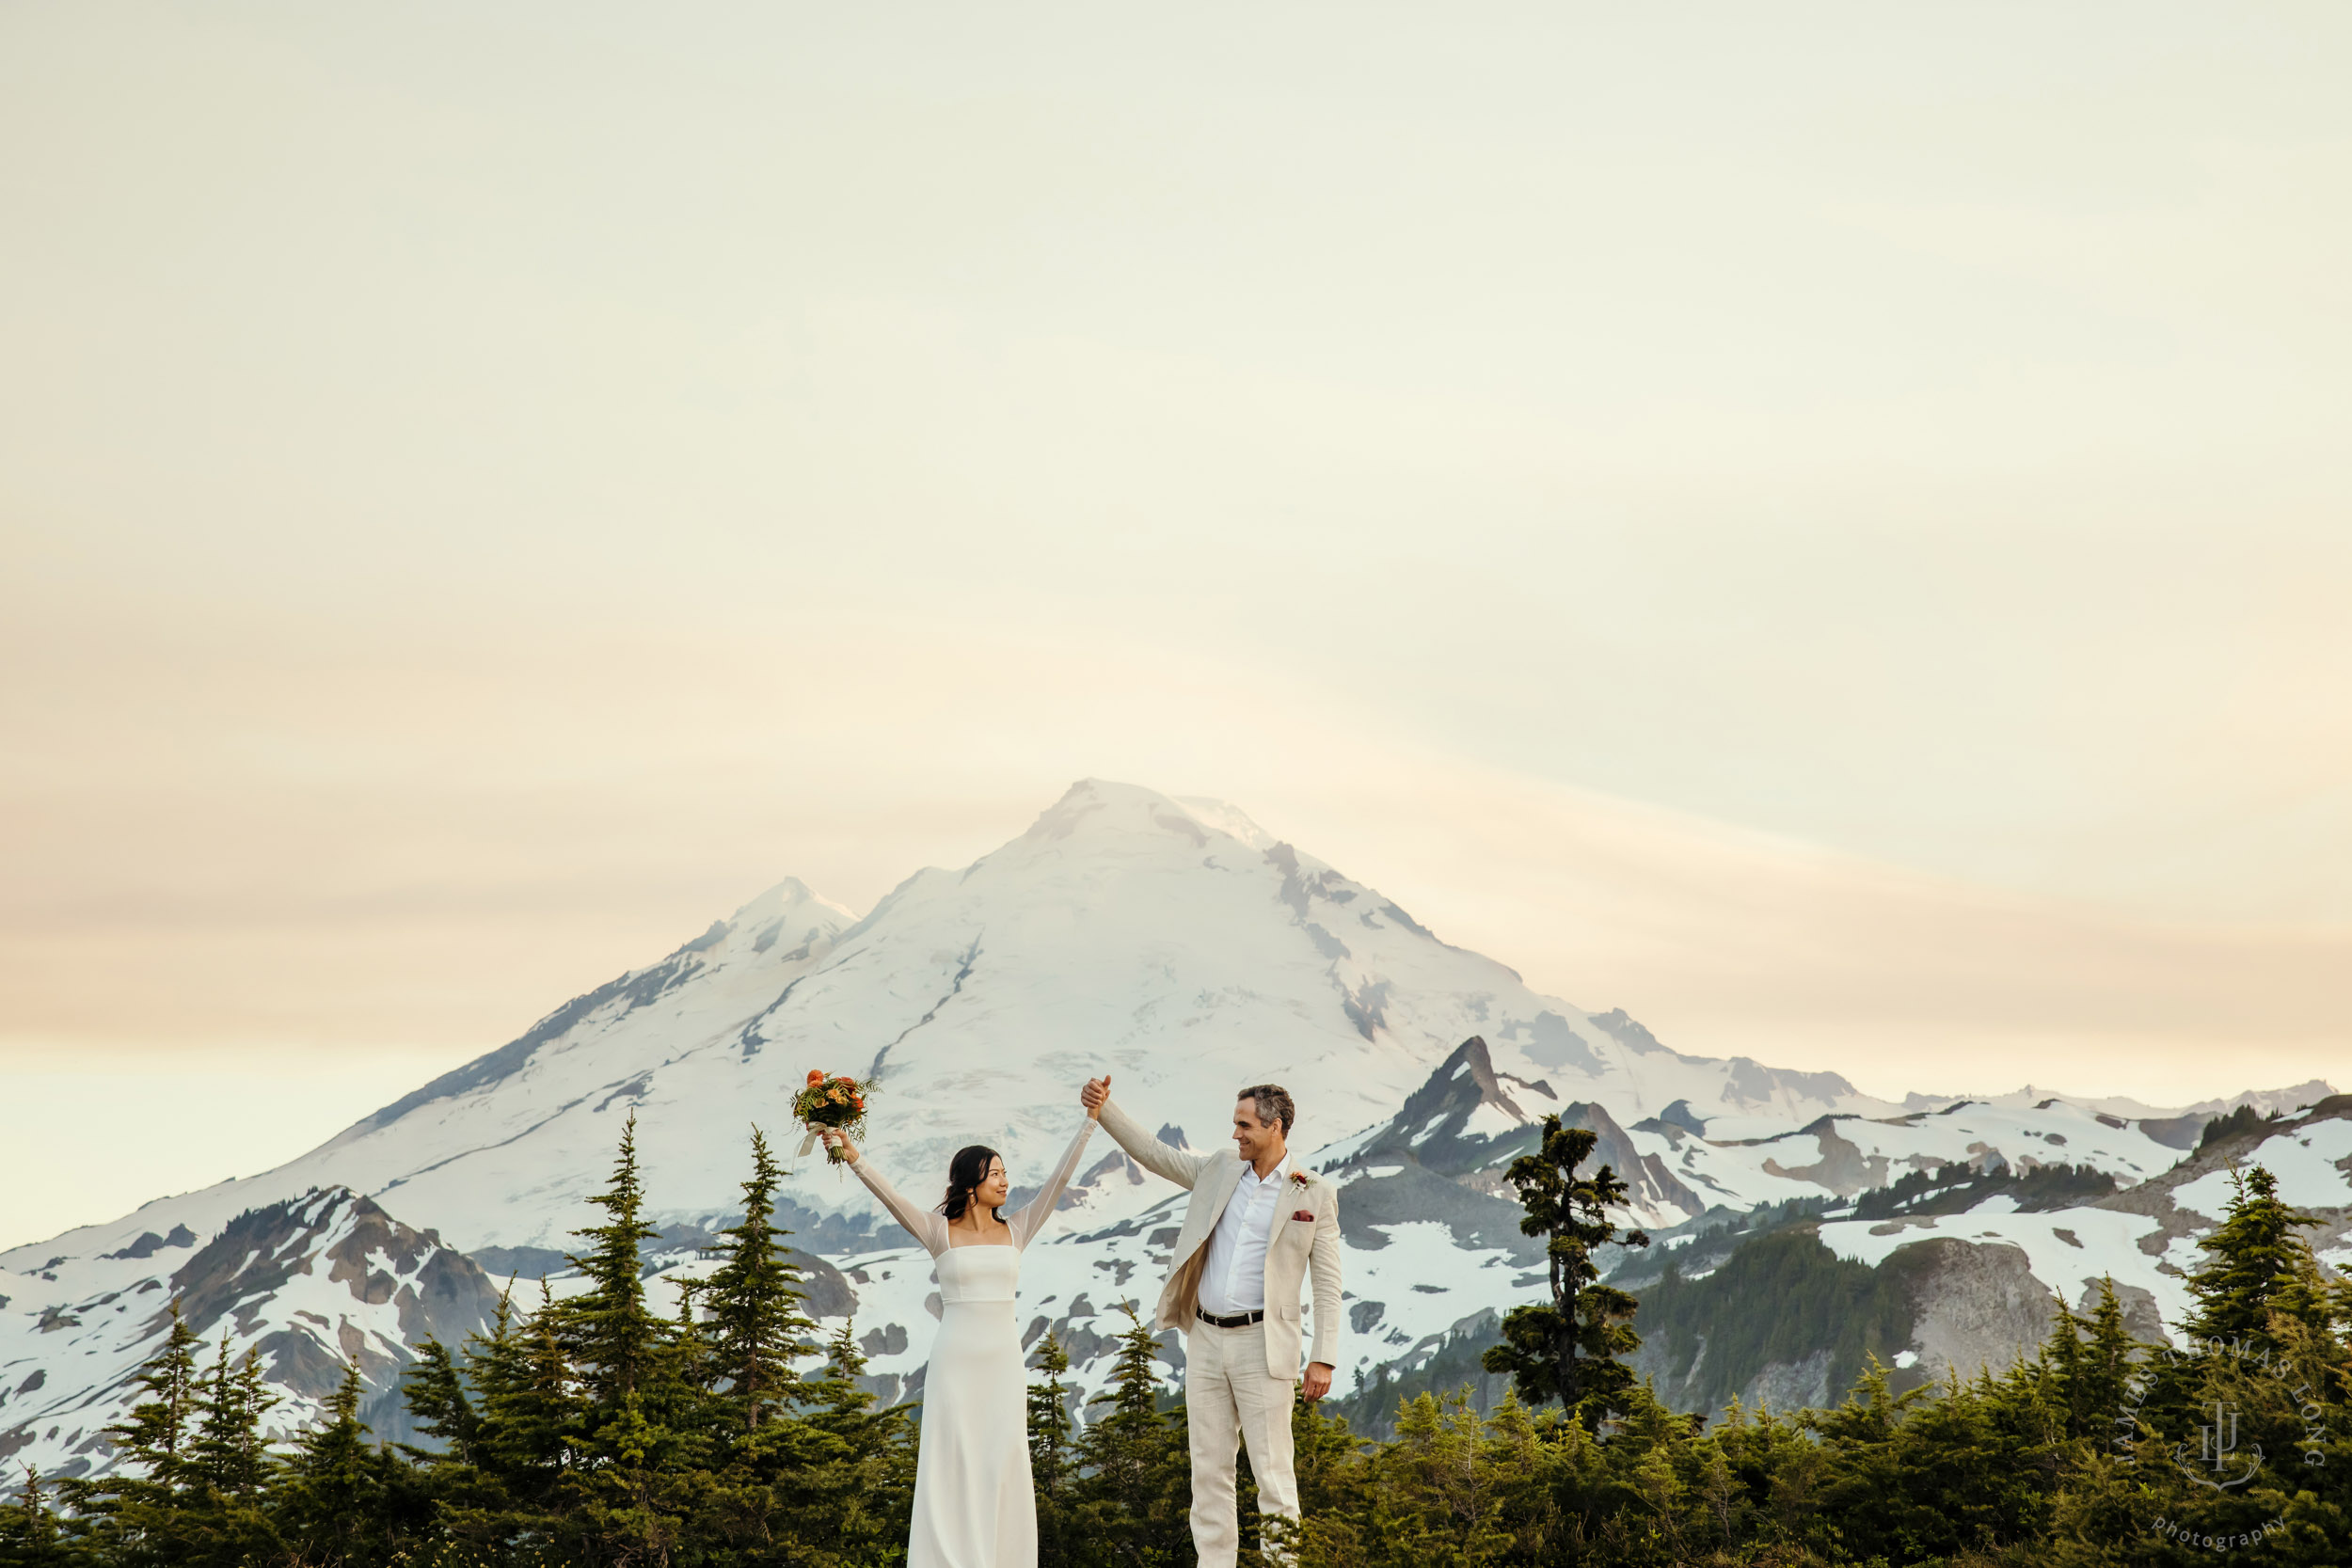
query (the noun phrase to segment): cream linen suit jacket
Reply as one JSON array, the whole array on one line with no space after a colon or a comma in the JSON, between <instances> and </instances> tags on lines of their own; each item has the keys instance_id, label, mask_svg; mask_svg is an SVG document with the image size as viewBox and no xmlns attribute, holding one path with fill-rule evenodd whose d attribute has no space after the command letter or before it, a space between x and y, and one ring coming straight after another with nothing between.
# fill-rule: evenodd
<instances>
[{"instance_id":1,"label":"cream linen suit jacket","mask_svg":"<svg viewBox=\"0 0 2352 1568\"><path fill-rule=\"evenodd\" d=\"M1270 1376L1295 1383L1302 1372L1301 1284L1312 1279L1312 1349L1306 1360L1337 1368L1342 1283L1336 1188L1318 1175L1304 1185L1286 1180L1275 1212L1264 1268L1266 1311L1264 1341ZM1232 1148L1208 1154L1181 1151L1151 1135L1111 1101L1100 1112L1100 1124L1139 1165L1192 1192L1172 1257L1171 1270L1153 1318L1153 1328L1189 1331L1198 1324L1199 1286L1210 1238L1237 1187L1246 1165ZM1303 1211L1311 1220L1293 1217Z\"/></svg>"}]
</instances>

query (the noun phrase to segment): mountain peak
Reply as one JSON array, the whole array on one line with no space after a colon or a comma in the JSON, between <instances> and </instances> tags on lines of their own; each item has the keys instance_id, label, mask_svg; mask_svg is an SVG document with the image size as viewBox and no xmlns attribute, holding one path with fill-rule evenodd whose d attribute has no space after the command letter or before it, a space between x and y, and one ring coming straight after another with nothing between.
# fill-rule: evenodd
<instances>
[{"instance_id":1,"label":"mountain peak","mask_svg":"<svg viewBox=\"0 0 2352 1568\"><path fill-rule=\"evenodd\" d=\"M1170 833L1192 840L1196 847L1205 845L1209 830L1200 817L1171 798L1142 786L1091 778L1077 781L1036 819L1020 842L1054 842L1098 834Z\"/></svg>"},{"instance_id":2,"label":"mountain peak","mask_svg":"<svg viewBox=\"0 0 2352 1568\"><path fill-rule=\"evenodd\" d=\"M814 916L819 924L827 921L845 927L857 918L849 909L818 895L797 877L787 877L738 908L724 924L737 928L803 913Z\"/></svg>"},{"instance_id":3,"label":"mountain peak","mask_svg":"<svg viewBox=\"0 0 2352 1568\"><path fill-rule=\"evenodd\" d=\"M1342 1150L1338 1168L1366 1167L1401 1158L1450 1176L1486 1167L1534 1146L1536 1116L1522 1108L1510 1091L1553 1099L1550 1085L1497 1074L1485 1037L1473 1035L1458 1045L1406 1100L1395 1117Z\"/></svg>"},{"instance_id":4,"label":"mountain peak","mask_svg":"<svg viewBox=\"0 0 2352 1568\"><path fill-rule=\"evenodd\" d=\"M1279 841L1233 804L1214 797L1175 797L1175 802L1204 826L1226 832L1262 852L1272 849Z\"/></svg>"}]
</instances>

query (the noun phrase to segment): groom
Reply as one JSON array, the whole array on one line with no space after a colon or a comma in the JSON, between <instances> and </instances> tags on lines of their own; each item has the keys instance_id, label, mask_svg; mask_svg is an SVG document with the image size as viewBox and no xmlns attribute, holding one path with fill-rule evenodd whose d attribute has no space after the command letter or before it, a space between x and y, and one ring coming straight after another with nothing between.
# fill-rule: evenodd
<instances>
[{"instance_id":1,"label":"groom","mask_svg":"<svg viewBox=\"0 0 2352 1568\"><path fill-rule=\"evenodd\" d=\"M1242 1088L1232 1114L1232 1149L1210 1155L1181 1151L1152 1137L1110 1100L1108 1075L1087 1084L1081 1101L1136 1163L1192 1192L1152 1327L1187 1333L1185 1382L1192 1472L1192 1527L1200 1568L1233 1568L1239 1543L1236 1494L1236 1446L1247 1442L1263 1513L1299 1518L1290 1421L1301 1354L1300 1282L1312 1277L1314 1335L1302 1391L1311 1402L1327 1393L1334 1370L1342 1297L1336 1191L1293 1156L1286 1144L1296 1115L1291 1095L1276 1085Z\"/></svg>"}]
</instances>

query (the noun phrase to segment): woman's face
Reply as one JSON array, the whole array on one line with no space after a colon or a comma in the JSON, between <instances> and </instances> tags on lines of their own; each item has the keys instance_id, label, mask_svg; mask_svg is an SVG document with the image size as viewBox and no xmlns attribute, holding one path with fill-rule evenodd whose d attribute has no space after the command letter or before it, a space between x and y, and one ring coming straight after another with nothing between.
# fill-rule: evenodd
<instances>
[{"instance_id":1,"label":"woman's face","mask_svg":"<svg viewBox=\"0 0 2352 1568\"><path fill-rule=\"evenodd\" d=\"M1009 1191L1006 1168L1001 1158L992 1160L989 1170L976 1190L976 1196L980 1209L991 1210L999 1207L1006 1201Z\"/></svg>"}]
</instances>

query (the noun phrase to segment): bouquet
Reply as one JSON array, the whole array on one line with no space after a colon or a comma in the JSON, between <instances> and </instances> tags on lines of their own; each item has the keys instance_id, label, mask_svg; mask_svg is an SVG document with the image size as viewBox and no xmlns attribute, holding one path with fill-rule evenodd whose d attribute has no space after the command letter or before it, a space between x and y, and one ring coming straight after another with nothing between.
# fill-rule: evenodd
<instances>
[{"instance_id":1,"label":"bouquet","mask_svg":"<svg viewBox=\"0 0 2352 1568\"><path fill-rule=\"evenodd\" d=\"M798 1154L803 1159L815 1146L822 1130L835 1130L852 1137L864 1136L867 1097L872 1086L845 1075L828 1075L820 1069L810 1069L805 1087L795 1096L791 1113L807 1132ZM847 1160L838 1148L828 1147L827 1163L839 1164Z\"/></svg>"}]
</instances>

